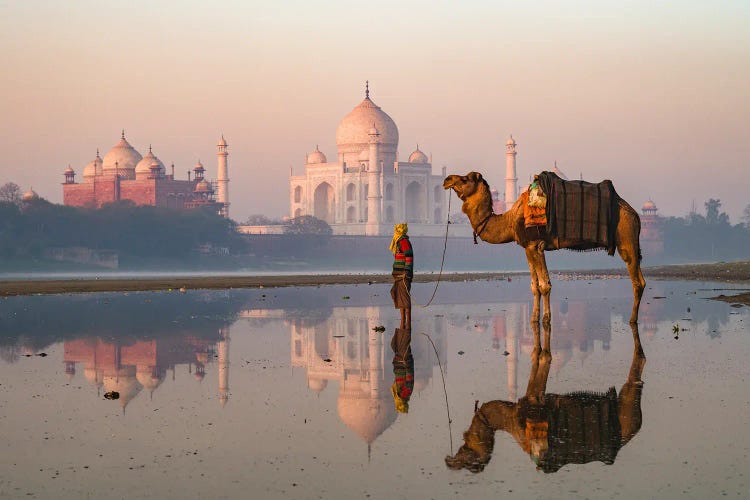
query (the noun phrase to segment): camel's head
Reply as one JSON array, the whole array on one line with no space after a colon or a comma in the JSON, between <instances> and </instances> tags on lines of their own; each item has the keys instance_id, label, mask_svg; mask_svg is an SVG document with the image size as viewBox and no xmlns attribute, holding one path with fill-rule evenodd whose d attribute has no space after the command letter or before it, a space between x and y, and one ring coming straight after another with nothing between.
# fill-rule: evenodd
<instances>
[{"instance_id":1,"label":"camel's head","mask_svg":"<svg viewBox=\"0 0 750 500\"><path fill-rule=\"evenodd\" d=\"M458 470L465 468L474 473L482 472L492 456L485 455L481 455L465 444L464 443L453 457L449 455L445 457L445 462L448 468L454 470Z\"/></svg>"},{"instance_id":2,"label":"camel's head","mask_svg":"<svg viewBox=\"0 0 750 500\"><path fill-rule=\"evenodd\" d=\"M475 411L475 416L472 422L472 426L464 434L464 443L454 456L445 456L445 462L447 467L453 470L458 470L465 468L474 473L482 472L491 459L494 446L494 430L481 419L478 419Z\"/></svg>"},{"instance_id":3,"label":"camel's head","mask_svg":"<svg viewBox=\"0 0 750 500\"><path fill-rule=\"evenodd\" d=\"M444 189L453 189L461 200L464 201L470 196L476 192L481 185L487 186L487 182L483 178L481 173L475 172L470 172L467 174L462 176L458 175L450 175L446 177L443 183Z\"/></svg>"}]
</instances>

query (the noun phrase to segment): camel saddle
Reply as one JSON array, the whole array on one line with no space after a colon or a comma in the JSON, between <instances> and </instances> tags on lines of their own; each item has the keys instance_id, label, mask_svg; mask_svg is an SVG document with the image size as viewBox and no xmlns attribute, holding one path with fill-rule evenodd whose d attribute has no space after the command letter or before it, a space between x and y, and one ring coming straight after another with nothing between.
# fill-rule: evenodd
<instances>
[{"instance_id":1,"label":"camel saddle","mask_svg":"<svg viewBox=\"0 0 750 500\"><path fill-rule=\"evenodd\" d=\"M566 181L553 172L543 171L538 176L539 185L547 197L546 216L546 231L549 236L572 243L568 248L574 250L593 250L606 249L610 256L615 254L615 234L619 215L618 202L619 198L610 180L605 180L599 183L591 183L583 181Z\"/></svg>"}]
</instances>

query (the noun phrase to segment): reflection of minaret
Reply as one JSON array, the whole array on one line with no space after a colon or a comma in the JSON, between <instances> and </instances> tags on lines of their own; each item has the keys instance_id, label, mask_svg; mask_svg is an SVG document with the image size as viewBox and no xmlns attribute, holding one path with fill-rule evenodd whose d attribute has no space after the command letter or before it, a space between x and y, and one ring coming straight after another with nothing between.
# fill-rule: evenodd
<instances>
[{"instance_id":1,"label":"reflection of minaret","mask_svg":"<svg viewBox=\"0 0 750 500\"><path fill-rule=\"evenodd\" d=\"M508 390L508 397L510 401L515 401L517 397L517 380L518 358L519 353L518 338L520 326L520 315L515 304L507 304L508 311L505 318L506 324L506 351L508 352L506 365Z\"/></svg>"},{"instance_id":2,"label":"reflection of minaret","mask_svg":"<svg viewBox=\"0 0 750 500\"><path fill-rule=\"evenodd\" d=\"M230 336L229 327L227 326L219 330L221 340L217 343L219 374L219 400L222 406L225 406L229 398L229 366L230 362L229 355L229 346Z\"/></svg>"}]
</instances>

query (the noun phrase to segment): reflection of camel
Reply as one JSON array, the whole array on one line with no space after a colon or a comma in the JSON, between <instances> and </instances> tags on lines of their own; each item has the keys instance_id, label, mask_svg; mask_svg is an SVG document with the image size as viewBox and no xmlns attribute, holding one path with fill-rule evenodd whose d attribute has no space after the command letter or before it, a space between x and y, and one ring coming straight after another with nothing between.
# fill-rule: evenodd
<instances>
[{"instance_id":1,"label":"reflection of camel","mask_svg":"<svg viewBox=\"0 0 750 500\"><path fill-rule=\"evenodd\" d=\"M586 463L597 460L612 465L618 452L640 429L642 420L640 407L642 387L641 375L645 364L645 357L641 346L637 324L631 324L634 342L633 357L628 378L617 395L614 387L605 393L580 391L564 395L546 394L546 385L552 358L549 350L550 326L544 323L544 350L540 344L539 324L533 323L535 342L535 348L531 355L532 365L526 395L516 403L498 400L489 402L476 409L470 427L464 434L464 443L456 454L445 458L447 466L452 469L466 468L475 473L481 472L492 457L495 431L502 430L511 434L525 452L530 454L539 469L545 472L555 472L568 463Z\"/></svg>"},{"instance_id":2,"label":"reflection of camel","mask_svg":"<svg viewBox=\"0 0 750 500\"><path fill-rule=\"evenodd\" d=\"M575 242L567 241L545 235L538 239L530 239L525 230L523 202L521 197L505 214L494 214L492 210L492 198L489 186L480 173L471 172L465 176L451 175L445 178L443 185L445 189L453 189L463 202L462 210L468 217L477 236L488 243L499 244L514 241L525 249L531 276L531 287L534 298L532 319L538 322L540 296L544 301L544 321L550 321L550 296L551 286L544 251L578 247ZM615 244L621 257L627 265L633 288L634 300L630 322L635 323L638 318L638 311L645 283L640 267L641 254L639 245L640 219L636 211L624 200L618 198L619 214L615 237Z\"/></svg>"}]
</instances>

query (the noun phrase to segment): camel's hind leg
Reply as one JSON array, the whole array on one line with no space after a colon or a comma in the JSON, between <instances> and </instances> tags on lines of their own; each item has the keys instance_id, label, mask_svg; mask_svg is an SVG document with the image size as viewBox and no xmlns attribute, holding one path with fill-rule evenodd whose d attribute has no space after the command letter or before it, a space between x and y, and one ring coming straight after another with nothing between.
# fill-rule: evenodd
<instances>
[{"instance_id":1,"label":"camel's hind leg","mask_svg":"<svg viewBox=\"0 0 750 500\"><path fill-rule=\"evenodd\" d=\"M540 297L543 301L543 321L547 322L551 321L550 297L551 285L544 255L544 242L538 241L527 246L525 250L530 269L531 277L531 289L534 299L532 315L531 321L539 322L540 310Z\"/></svg>"},{"instance_id":2,"label":"camel's hind leg","mask_svg":"<svg viewBox=\"0 0 750 500\"><path fill-rule=\"evenodd\" d=\"M637 323L638 319L640 303L646 283L641 270L640 261L640 253L638 249L623 248L621 245L618 249L619 254L627 266L633 288L633 294L634 300L630 320L631 324Z\"/></svg>"}]
</instances>

